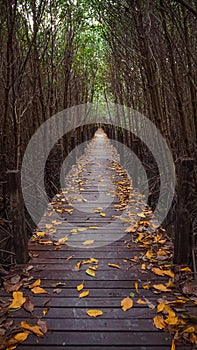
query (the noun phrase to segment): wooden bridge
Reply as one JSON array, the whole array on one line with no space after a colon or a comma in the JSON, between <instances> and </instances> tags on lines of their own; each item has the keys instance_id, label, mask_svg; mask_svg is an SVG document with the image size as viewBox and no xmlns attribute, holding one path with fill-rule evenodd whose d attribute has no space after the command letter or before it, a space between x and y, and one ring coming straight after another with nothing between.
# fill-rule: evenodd
<instances>
[{"instance_id":1,"label":"wooden bridge","mask_svg":"<svg viewBox=\"0 0 197 350\"><path fill-rule=\"evenodd\" d=\"M23 267L23 285L21 289L25 298L29 297L35 308L31 314L22 308L10 314L10 318L19 324L23 320L28 320L30 324L35 324L39 318L46 322L48 330L43 337L37 337L32 333L26 340L16 348L23 350L32 349L50 350L48 349L67 350L91 349L98 350L161 350L174 349L172 325L168 327L168 332L156 328L152 319L158 314L157 305L163 300L173 300L181 296L177 291L174 296L173 272L169 268L172 255L172 244L163 230L149 223L152 216L151 210L144 205L143 196L133 189L126 172L119 164L118 154L102 131L98 131L87 147L85 153L78 161L66 178L65 190L55 197L41 221L37 231L29 245L31 259L27 267ZM36 281L39 287L45 290L40 293L32 293L33 286L31 284ZM155 267L171 271L161 276L153 272ZM178 340L176 349L190 350L192 346L180 345ZM183 306L184 310L193 310L192 304L188 303ZM15 275L18 271L15 269L11 274ZM2 297L6 294L1 291Z\"/></svg>"}]
</instances>

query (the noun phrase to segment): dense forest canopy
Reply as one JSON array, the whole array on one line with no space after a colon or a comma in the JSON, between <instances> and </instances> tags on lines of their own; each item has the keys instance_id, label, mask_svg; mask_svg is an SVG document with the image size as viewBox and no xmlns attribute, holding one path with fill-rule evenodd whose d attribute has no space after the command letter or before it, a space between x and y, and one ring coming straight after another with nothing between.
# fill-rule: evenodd
<instances>
[{"instance_id":1,"label":"dense forest canopy","mask_svg":"<svg viewBox=\"0 0 197 350\"><path fill-rule=\"evenodd\" d=\"M9 168L20 168L22 156L29 139L42 122L59 111L73 105L89 102L105 100L130 106L148 116L159 128L168 141L175 157L182 155L196 156L196 137L197 129L196 106L196 6L196 2L158 0L150 1L108 1L82 0L78 1L50 0L7 0L0 2L0 32L1 46L0 89L2 98L0 103L3 144L9 157Z\"/></svg>"}]
</instances>

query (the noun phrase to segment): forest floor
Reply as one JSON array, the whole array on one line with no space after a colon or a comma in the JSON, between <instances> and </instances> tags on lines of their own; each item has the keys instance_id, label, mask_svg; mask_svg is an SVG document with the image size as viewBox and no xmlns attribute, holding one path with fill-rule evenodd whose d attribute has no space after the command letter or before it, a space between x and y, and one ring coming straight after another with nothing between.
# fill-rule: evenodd
<instances>
[{"instance_id":1,"label":"forest floor","mask_svg":"<svg viewBox=\"0 0 197 350\"><path fill-rule=\"evenodd\" d=\"M145 205L143 196L134 189L126 172L119 164L119 156L104 133L98 130L83 154L67 176L64 190L54 197L40 223L29 244L30 262L25 266L17 266L4 278L3 287L0 291L0 349L45 349L87 349L154 350L195 349L197 342L197 318L196 314L197 294L192 282L192 272L188 266L174 266L173 261L173 244L163 228L157 226L153 219L153 212Z\"/></svg>"}]
</instances>

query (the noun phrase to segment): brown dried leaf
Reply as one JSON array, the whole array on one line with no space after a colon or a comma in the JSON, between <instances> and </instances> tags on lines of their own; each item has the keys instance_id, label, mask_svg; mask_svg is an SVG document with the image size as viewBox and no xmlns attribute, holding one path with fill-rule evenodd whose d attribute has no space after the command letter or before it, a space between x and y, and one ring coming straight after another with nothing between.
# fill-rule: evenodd
<instances>
[{"instance_id":1,"label":"brown dried leaf","mask_svg":"<svg viewBox=\"0 0 197 350\"><path fill-rule=\"evenodd\" d=\"M26 298L26 302L23 304L23 308L27 311L31 313L32 313L34 309L34 305L29 298Z\"/></svg>"},{"instance_id":2,"label":"brown dried leaf","mask_svg":"<svg viewBox=\"0 0 197 350\"><path fill-rule=\"evenodd\" d=\"M37 324L42 332L42 333L46 334L48 330L47 325L48 324L44 321L40 319L39 319L37 323Z\"/></svg>"}]
</instances>

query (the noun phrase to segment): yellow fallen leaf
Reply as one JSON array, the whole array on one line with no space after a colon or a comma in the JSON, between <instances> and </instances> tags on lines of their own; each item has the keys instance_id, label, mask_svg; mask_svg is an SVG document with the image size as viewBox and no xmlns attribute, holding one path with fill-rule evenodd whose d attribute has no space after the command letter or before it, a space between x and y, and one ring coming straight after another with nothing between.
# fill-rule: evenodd
<instances>
[{"instance_id":1,"label":"yellow fallen leaf","mask_svg":"<svg viewBox=\"0 0 197 350\"><path fill-rule=\"evenodd\" d=\"M167 284L167 288L174 288L175 286L174 282L171 280L169 280Z\"/></svg>"},{"instance_id":2,"label":"yellow fallen leaf","mask_svg":"<svg viewBox=\"0 0 197 350\"><path fill-rule=\"evenodd\" d=\"M92 229L98 229L100 227L96 226L90 226L87 228Z\"/></svg>"},{"instance_id":3,"label":"yellow fallen leaf","mask_svg":"<svg viewBox=\"0 0 197 350\"><path fill-rule=\"evenodd\" d=\"M39 280L38 278L33 284L29 285L29 287L30 289L35 287L40 286L41 282L40 278Z\"/></svg>"},{"instance_id":4,"label":"yellow fallen leaf","mask_svg":"<svg viewBox=\"0 0 197 350\"><path fill-rule=\"evenodd\" d=\"M154 267L150 270L155 274L157 275L164 276L165 275L163 271L164 270L162 270L159 268Z\"/></svg>"},{"instance_id":5,"label":"yellow fallen leaf","mask_svg":"<svg viewBox=\"0 0 197 350\"><path fill-rule=\"evenodd\" d=\"M165 310L168 314L169 317L173 318L177 315L175 313L170 306L166 305L165 306L164 308Z\"/></svg>"},{"instance_id":6,"label":"yellow fallen leaf","mask_svg":"<svg viewBox=\"0 0 197 350\"><path fill-rule=\"evenodd\" d=\"M58 242L59 244L63 244L68 241L68 237L66 236L64 237L59 239Z\"/></svg>"},{"instance_id":7,"label":"yellow fallen leaf","mask_svg":"<svg viewBox=\"0 0 197 350\"><path fill-rule=\"evenodd\" d=\"M159 227L159 226L153 223L152 222L152 227L156 229Z\"/></svg>"},{"instance_id":8,"label":"yellow fallen leaf","mask_svg":"<svg viewBox=\"0 0 197 350\"><path fill-rule=\"evenodd\" d=\"M139 289L138 282L134 282L134 286L137 293L138 295L139 293Z\"/></svg>"},{"instance_id":9,"label":"yellow fallen leaf","mask_svg":"<svg viewBox=\"0 0 197 350\"><path fill-rule=\"evenodd\" d=\"M191 333L195 332L195 327L191 326L187 327L187 328L183 330L183 333Z\"/></svg>"},{"instance_id":10,"label":"yellow fallen leaf","mask_svg":"<svg viewBox=\"0 0 197 350\"><path fill-rule=\"evenodd\" d=\"M46 233L43 231L38 231L37 233L36 231L36 236L39 237L43 237Z\"/></svg>"},{"instance_id":11,"label":"yellow fallen leaf","mask_svg":"<svg viewBox=\"0 0 197 350\"><path fill-rule=\"evenodd\" d=\"M142 271L143 270L146 270L146 264L144 262L141 266Z\"/></svg>"},{"instance_id":12,"label":"yellow fallen leaf","mask_svg":"<svg viewBox=\"0 0 197 350\"><path fill-rule=\"evenodd\" d=\"M94 243L94 240L88 240L82 243L84 245L90 245Z\"/></svg>"},{"instance_id":13,"label":"yellow fallen leaf","mask_svg":"<svg viewBox=\"0 0 197 350\"><path fill-rule=\"evenodd\" d=\"M18 342L22 342L26 340L29 334L28 332L21 332L17 334L14 336L14 340L15 338Z\"/></svg>"},{"instance_id":14,"label":"yellow fallen leaf","mask_svg":"<svg viewBox=\"0 0 197 350\"><path fill-rule=\"evenodd\" d=\"M99 261L99 260L94 258L90 258L90 262L93 263L98 263Z\"/></svg>"},{"instance_id":15,"label":"yellow fallen leaf","mask_svg":"<svg viewBox=\"0 0 197 350\"><path fill-rule=\"evenodd\" d=\"M108 266L111 267L117 268L120 269L121 267L117 264L109 263Z\"/></svg>"},{"instance_id":16,"label":"yellow fallen leaf","mask_svg":"<svg viewBox=\"0 0 197 350\"><path fill-rule=\"evenodd\" d=\"M47 224L44 226L48 229L54 228L53 227L53 225L51 224Z\"/></svg>"},{"instance_id":17,"label":"yellow fallen leaf","mask_svg":"<svg viewBox=\"0 0 197 350\"><path fill-rule=\"evenodd\" d=\"M48 294L48 292L44 289L38 286L39 287L35 287L30 290L35 294Z\"/></svg>"},{"instance_id":18,"label":"yellow fallen leaf","mask_svg":"<svg viewBox=\"0 0 197 350\"><path fill-rule=\"evenodd\" d=\"M143 287L145 289L150 289L151 286L150 283L146 283L148 284L144 284Z\"/></svg>"},{"instance_id":19,"label":"yellow fallen leaf","mask_svg":"<svg viewBox=\"0 0 197 350\"><path fill-rule=\"evenodd\" d=\"M102 217L105 217L107 215L104 213L100 213L101 218Z\"/></svg>"},{"instance_id":20,"label":"yellow fallen leaf","mask_svg":"<svg viewBox=\"0 0 197 350\"><path fill-rule=\"evenodd\" d=\"M146 301L142 300L143 299L138 299L137 302L137 304L143 305L147 305Z\"/></svg>"},{"instance_id":21,"label":"yellow fallen leaf","mask_svg":"<svg viewBox=\"0 0 197 350\"><path fill-rule=\"evenodd\" d=\"M88 296L90 292L88 289L87 291L85 291L79 294L79 298L82 298Z\"/></svg>"},{"instance_id":22,"label":"yellow fallen leaf","mask_svg":"<svg viewBox=\"0 0 197 350\"><path fill-rule=\"evenodd\" d=\"M83 232L87 230L87 228L85 227L81 227L83 228L78 228L78 232Z\"/></svg>"},{"instance_id":23,"label":"yellow fallen leaf","mask_svg":"<svg viewBox=\"0 0 197 350\"><path fill-rule=\"evenodd\" d=\"M77 268L79 269L81 267L82 263L82 261L78 261L76 265Z\"/></svg>"},{"instance_id":24,"label":"yellow fallen leaf","mask_svg":"<svg viewBox=\"0 0 197 350\"><path fill-rule=\"evenodd\" d=\"M146 218L145 214L142 212L143 213L138 213L137 216L144 218Z\"/></svg>"},{"instance_id":25,"label":"yellow fallen leaf","mask_svg":"<svg viewBox=\"0 0 197 350\"><path fill-rule=\"evenodd\" d=\"M95 277L95 271L93 269L89 268L86 270L86 274L91 275L89 276Z\"/></svg>"},{"instance_id":26,"label":"yellow fallen leaf","mask_svg":"<svg viewBox=\"0 0 197 350\"><path fill-rule=\"evenodd\" d=\"M85 313L89 316L92 317L96 317L101 315L104 313L100 310L89 310Z\"/></svg>"},{"instance_id":27,"label":"yellow fallen leaf","mask_svg":"<svg viewBox=\"0 0 197 350\"><path fill-rule=\"evenodd\" d=\"M9 309L15 309L19 308L26 302L26 298L23 297L23 292L18 291L14 291L13 294L13 300L11 304L9 305Z\"/></svg>"},{"instance_id":28,"label":"yellow fallen leaf","mask_svg":"<svg viewBox=\"0 0 197 350\"><path fill-rule=\"evenodd\" d=\"M79 231L77 229L73 229L71 230L70 231L71 234L75 234Z\"/></svg>"},{"instance_id":29,"label":"yellow fallen leaf","mask_svg":"<svg viewBox=\"0 0 197 350\"><path fill-rule=\"evenodd\" d=\"M167 240L165 239L163 239L158 241L160 242L158 243L162 244L166 243Z\"/></svg>"},{"instance_id":30,"label":"yellow fallen leaf","mask_svg":"<svg viewBox=\"0 0 197 350\"><path fill-rule=\"evenodd\" d=\"M157 307L157 312L162 312L165 308L165 304L163 303L159 303Z\"/></svg>"},{"instance_id":31,"label":"yellow fallen leaf","mask_svg":"<svg viewBox=\"0 0 197 350\"><path fill-rule=\"evenodd\" d=\"M168 277L174 278L174 272L171 270L163 270L164 274L165 275L170 276Z\"/></svg>"},{"instance_id":32,"label":"yellow fallen leaf","mask_svg":"<svg viewBox=\"0 0 197 350\"><path fill-rule=\"evenodd\" d=\"M77 290L80 291L84 288L84 284L82 283L79 285L77 285Z\"/></svg>"},{"instance_id":33,"label":"yellow fallen leaf","mask_svg":"<svg viewBox=\"0 0 197 350\"><path fill-rule=\"evenodd\" d=\"M165 285L161 284L156 284L158 285L153 285L154 288L160 291L166 292L170 292L171 290L166 287Z\"/></svg>"},{"instance_id":34,"label":"yellow fallen leaf","mask_svg":"<svg viewBox=\"0 0 197 350\"><path fill-rule=\"evenodd\" d=\"M42 333L38 325L32 325L30 324L26 321L22 321L20 325L21 325L22 328L31 332L37 335L37 336L42 337L43 335L43 331Z\"/></svg>"},{"instance_id":35,"label":"yellow fallen leaf","mask_svg":"<svg viewBox=\"0 0 197 350\"><path fill-rule=\"evenodd\" d=\"M175 317L168 316L165 320L166 323L170 325L177 325L179 321L178 317L175 316Z\"/></svg>"},{"instance_id":36,"label":"yellow fallen leaf","mask_svg":"<svg viewBox=\"0 0 197 350\"><path fill-rule=\"evenodd\" d=\"M44 316L48 313L49 309L50 308L46 308L43 310L43 314Z\"/></svg>"},{"instance_id":37,"label":"yellow fallen leaf","mask_svg":"<svg viewBox=\"0 0 197 350\"><path fill-rule=\"evenodd\" d=\"M185 268L181 268L180 271L191 272L192 272L191 268L187 267L183 267Z\"/></svg>"},{"instance_id":38,"label":"yellow fallen leaf","mask_svg":"<svg viewBox=\"0 0 197 350\"><path fill-rule=\"evenodd\" d=\"M57 225L59 225L63 223L60 221L54 220L53 219L52 224Z\"/></svg>"},{"instance_id":39,"label":"yellow fallen leaf","mask_svg":"<svg viewBox=\"0 0 197 350\"><path fill-rule=\"evenodd\" d=\"M175 340L173 338L171 345L171 350L175 350Z\"/></svg>"},{"instance_id":40,"label":"yellow fallen leaf","mask_svg":"<svg viewBox=\"0 0 197 350\"><path fill-rule=\"evenodd\" d=\"M149 250L148 250L145 255L145 256L147 259L151 259L153 255L153 253Z\"/></svg>"},{"instance_id":41,"label":"yellow fallen leaf","mask_svg":"<svg viewBox=\"0 0 197 350\"><path fill-rule=\"evenodd\" d=\"M154 243L155 243L159 242L162 237L162 234L157 234L154 238Z\"/></svg>"},{"instance_id":42,"label":"yellow fallen leaf","mask_svg":"<svg viewBox=\"0 0 197 350\"><path fill-rule=\"evenodd\" d=\"M157 315L153 318L153 321L156 328L161 329L165 328L165 322L163 318L163 316Z\"/></svg>"},{"instance_id":43,"label":"yellow fallen leaf","mask_svg":"<svg viewBox=\"0 0 197 350\"><path fill-rule=\"evenodd\" d=\"M73 255L70 256L64 260L68 261L73 258Z\"/></svg>"},{"instance_id":44,"label":"yellow fallen leaf","mask_svg":"<svg viewBox=\"0 0 197 350\"><path fill-rule=\"evenodd\" d=\"M124 232L129 233L135 233L137 229L137 227L130 226L124 230L126 231Z\"/></svg>"},{"instance_id":45,"label":"yellow fallen leaf","mask_svg":"<svg viewBox=\"0 0 197 350\"><path fill-rule=\"evenodd\" d=\"M128 309L132 308L133 304L133 300L129 297L124 298L121 302L122 309L123 311L127 311Z\"/></svg>"},{"instance_id":46,"label":"yellow fallen leaf","mask_svg":"<svg viewBox=\"0 0 197 350\"><path fill-rule=\"evenodd\" d=\"M95 270L98 269L99 265L93 265L89 266L89 269Z\"/></svg>"}]
</instances>

